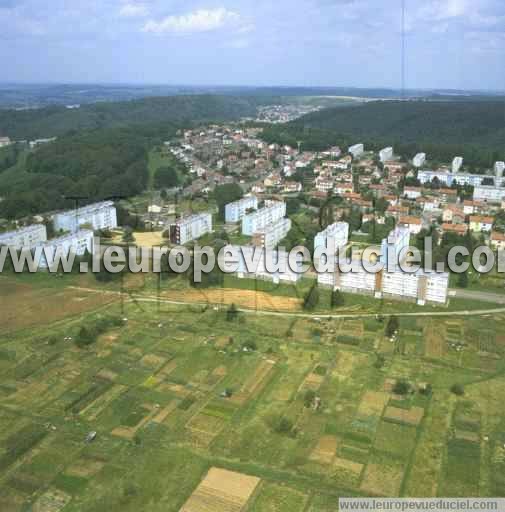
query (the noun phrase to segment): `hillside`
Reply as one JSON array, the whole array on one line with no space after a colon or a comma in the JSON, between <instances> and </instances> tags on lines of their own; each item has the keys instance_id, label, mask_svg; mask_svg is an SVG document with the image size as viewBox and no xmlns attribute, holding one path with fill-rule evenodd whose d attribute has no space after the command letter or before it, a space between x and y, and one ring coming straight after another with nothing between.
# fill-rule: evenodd
<instances>
[{"instance_id":1,"label":"hillside","mask_svg":"<svg viewBox=\"0 0 505 512\"><path fill-rule=\"evenodd\" d=\"M150 98L119 102L107 102L84 105L77 109L69 109L62 106L52 106L40 109L22 110L2 110L0 117L0 135L7 136L15 140L33 139L45 137L61 136L70 132L107 128L114 128L146 124L172 123L187 124L198 122L238 120L242 117L255 115L257 106L274 101L274 98L268 98L203 95L190 95Z\"/></svg>"},{"instance_id":2,"label":"hillside","mask_svg":"<svg viewBox=\"0 0 505 512\"><path fill-rule=\"evenodd\" d=\"M363 142L373 149L386 145L393 145L409 154L424 150L433 159L447 160L457 153L462 153L468 163L475 166L488 166L495 160L504 157L503 141L505 140L505 104L502 99L475 101L378 101L342 109L332 108L309 114L286 125L269 127L264 132L265 138L271 142L295 144L302 140L305 149L319 150L330 144L340 143L343 147L356 142Z\"/></svg>"}]
</instances>

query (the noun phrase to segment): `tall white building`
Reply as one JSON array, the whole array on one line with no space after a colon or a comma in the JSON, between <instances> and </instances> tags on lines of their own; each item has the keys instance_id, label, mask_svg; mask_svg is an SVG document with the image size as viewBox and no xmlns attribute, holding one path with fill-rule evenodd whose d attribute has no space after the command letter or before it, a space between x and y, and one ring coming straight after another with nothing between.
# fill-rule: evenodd
<instances>
[{"instance_id":1,"label":"tall white building","mask_svg":"<svg viewBox=\"0 0 505 512\"><path fill-rule=\"evenodd\" d=\"M430 183L436 178L441 184L450 187L455 183L459 185L465 185L480 186L483 182L485 178L490 178L486 175L463 173L458 173L454 174L450 172L442 170L433 171L431 170L420 170L417 177L421 184Z\"/></svg>"},{"instance_id":2,"label":"tall white building","mask_svg":"<svg viewBox=\"0 0 505 512\"><path fill-rule=\"evenodd\" d=\"M249 278L273 281L274 283L285 282L296 282L301 278L302 256L298 254L293 266L289 264L288 259L289 255L286 251L282 251L250 246L234 246L238 253L238 265L237 276L240 278ZM280 271L271 272L267 269L269 260L276 264L279 264Z\"/></svg>"},{"instance_id":3,"label":"tall white building","mask_svg":"<svg viewBox=\"0 0 505 512\"><path fill-rule=\"evenodd\" d=\"M379 158L382 163L383 163L392 159L393 157L393 149L392 147L388 147L383 149L379 152Z\"/></svg>"},{"instance_id":4,"label":"tall white building","mask_svg":"<svg viewBox=\"0 0 505 512\"><path fill-rule=\"evenodd\" d=\"M463 158L459 156L457 156L453 159L451 169L453 174L454 174L458 173L461 168L463 164Z\"/></svg>"},{"instance_id":5,"label":"tall white building","mask_svg":"<svg viewBox=\"0 0 505 512\"><path fill-rule=\"evenodd\" d=\"M42 224L35 224L13 231L0 233L0 246L5 246L12 247L17 250L24 248L30 248L47 240L47 235L46 226Z\"/></svg>"},{"instance_id":6,"label":"tall white building","mask_svg":"<svg viewBox=\"0 0 505 512\"><path fill-rule=\"evenodd\" d=\"M352 145L348 148L348 152L355 158L357 158L363 154L364 152L364 145L360 143Z\"/></svg>"},{"instance_id":7,"label":"tall white building","mask_svg":"<svg viewBox=\"0 0 505 512\"><path fill-rule=\"evenodd\" d=\"M207 233L212 232L212 217L211 213L201 213L178 219L174 224L171 224L169 228L170 232L170 241L175 244L182 245L190 241L195 240Z\"/></svg>"},{"instance_id":8,"label":"tall white building","mask_svg":"<svg viewBox=\"0 0 505 512\"><path fill-rule=\"evenodd\" d=\"M382 240L380 261L384 264L384 268L388 268L390 261L392 258L391 265L398 266L401 252L403 249L409 246L410 238L410 231L408 227L399 224L396 228L389 233L388 237Z\"/></svg>"},{"instance_id":9,"label":"tall white building","mask_svg":"<svg viewBox=\"0 0 505 512\"><path fill-rule=\"evenodd\" d=\"M415 155L412 162L414 167L419 168L423 166L425 164L426 160L426 153L419 153Z\"/></svg>"},{"instance_id":10,"label":"tall white building","mask_svg":"<svg viewBox=\"0 0 505 512\"><path fill-rule=\"evenodd\" d=\"M268 249L272 249L276 247L281 240L285 238L291 229L292 223L289 218L282 218L260 229L253 234L253 244L257 246L264 247Z\"/></svg>"},{"instance_id":11,"label":"tall white building","mask_svg":"<svg viewBox=\"0 0 505 512\"><path fill-rule=\"evenodd\" d=\"M328 226L316 235L314 241L314 249L321 247L326 247L330 240L333 245L332 246L327 248L336 252L339 248L343 247L348 243L349 229L349 224L346 222L337 222Z\"/></svg>"},{"instance_id":12,"label":"tall white building","mask_svg":"<svg viewBox=\"0 0 505 512\"><path fill-rule=\"evenodd\" d=\"M496 178L502 178L505 170L505 162L501 161L497 161L494 165L494 171Z\"/></svg>"},{"instance_id":13,"label":"tall white building","mask_svg":"<svg viewBox=\"0 0 505 512\"><path fill-rule=\"evenodd\" d=\"M252 209L256 210L258 205L258 201L256 196L247 196L237 201L230 203L226 204L225 209L225 221L228 223L233 223L238 222L242 219L245 214L247 210Z\"/></svg>"},{"instance_id":14,"label":"tall white building","mask_svg":"<svg viewBox=\"0 0 505 512\"><path fill-rule=\"evenodd\" d=\"M265 207L258 210L252 213L244 215L242 219L242 234L244 235L251 236L260 230L282 218L286 215L286 205L284 202L274 201L265 201Z\"/></svg>"},{"instance_id":15,"label":"tall white building","mask_svg":"<svg viewBox=\"0 0 505 512\"><path fill-rule=\"evenodd\" d=\"M57 253L57 251L61 252L67 258L70 252L77 256L82 256L87 252L92 253L93 249L93 239L94 233L90 230L85 229L70 233L40 244L35 249L36 251L38 247L42 248L41 257L39 265L39 268L47 268L52 264Z\"/></svg>"},{"instance_id":16,"label":"tall white building","mask_svg":"<svg viewBox=\"0 0 505 512\"><path fill-rule=\"evenodd\" d=\"M55 214L53 218L54 229L57 231L61 230L65 231L74 232L78 231L84 225L89 226L95 231L101 229L113 229L117 227L117 218L116 209L112 201L105 201L88 205L83 207Z\"/></svg>"},{"instance_id":17,"label":"tall white building","mask_svg":"<svg viewBox=\"0 0 505 512\"><path fill-rule=\"evenodd\" d=\"M0 148L3 147L5 147L11 145L12 143L9 137L0 137Z\"/></svg>"}]
</instances>

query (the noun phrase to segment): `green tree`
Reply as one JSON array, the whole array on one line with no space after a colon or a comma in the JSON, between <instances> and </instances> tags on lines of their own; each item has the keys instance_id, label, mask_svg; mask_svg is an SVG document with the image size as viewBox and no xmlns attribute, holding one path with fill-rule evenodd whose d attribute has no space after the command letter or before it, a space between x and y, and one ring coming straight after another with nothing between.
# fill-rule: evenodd
<instances>
[{"instance_id":1,"label":"green tree","mask_svg":"<svg viewBox=\"0 0 505 512\"><path fill-rule=\"evenodd\" d=\"M319 302L319 291L316 283L315 282L307 293L304 298L303 307L306 310L314 310L317 306Z\"/></svg>"},{"instance_id":2,"label":"green tree","mask_svg":"<svg viewBox=\"0 0 505 512\"><path fill-rule=\"evenodd\" d=\"M226 184L215 187L213 195L218 207L219 212L218 215L221 220L225 220L225 205L229 203L237 200L243 197L243 190L239 185L235 183Z\"/></svg>"},{"instance_id":3,"label":"green tree","mask_svg":"<svg viewBox=\"0 0 505 512\"><path fill-rule=\"evenodd\" d=\"M464 272L458 275L457 283L457 286L460 288L467 288L469 284L468 272Z\"/></svg>"},{"instance_id":4,"label":"green tree","mask_svg":"<svg viewBox=\"0 0 505 512\"><path fill-rule=\"evenodd\" d=\"M331 295L331 307L333 308L337 308L343 306L345 302L343 294L338 290L334 290Z\"/></svg>"},{"instance_id":5,"label":"green tree","mask_svg":"<svg viewBox=\"0 0 505 512\"><path fill-rule=\"evenodd\" d=\"M399 320L397 316L394 315L390 316L390 317L386 326L385 333L386 337L391 337L398 331L399 327Z\"/></svg>"},{"instance_id":6,"label":"green tree","mask_svg":"<svg viewBox=\"0 0 505 512\"><path fill-rule=\"evenodd\" d=\"M154 185L156 189L172 188L177 186L181 183L177 171L172 167L161 167L156 170L154 177Z\"/></svg>"}]
</instances>

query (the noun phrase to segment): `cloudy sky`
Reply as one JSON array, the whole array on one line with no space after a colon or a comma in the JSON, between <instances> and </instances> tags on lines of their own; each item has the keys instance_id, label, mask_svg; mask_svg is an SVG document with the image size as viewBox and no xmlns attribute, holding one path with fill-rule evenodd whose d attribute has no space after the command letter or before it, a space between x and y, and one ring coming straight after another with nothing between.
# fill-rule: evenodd
<instances>
[{"instance_id":1,"label":"cloudy sky","mask_svg":"<svg viewBox=\"0 0 505 512\"><path fill-rule=\"evenodd\" d=\"M399 87L401 82L401 0L43 0L0 0L0 81L47 82L120 82L127 83L341 86L376 87ZM412 88L505 89L505 0L406 0L406 86Z\"/></svg>"}]
</instances>

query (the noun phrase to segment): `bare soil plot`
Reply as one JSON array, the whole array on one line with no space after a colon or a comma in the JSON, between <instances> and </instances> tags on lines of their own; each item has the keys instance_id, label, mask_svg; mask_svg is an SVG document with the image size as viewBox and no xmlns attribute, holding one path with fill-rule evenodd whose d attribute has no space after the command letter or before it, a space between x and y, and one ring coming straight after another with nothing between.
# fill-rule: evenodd
<instances>
[{"instance_id":1,"label":"bare soil plot","mask_svg":"<svg viewBox=\"0 0 505 512\"><path fill-rule=\"evenodd\" d=\"M333 461L333 467L337 469L347 471L354 474L358 478L363 469L364 465L360 463L339 457L335 457Z\"/></svg>"},{"instance_id":2,"label":"bare soil plot","mask_svg":"<svg viewBox=\"0 0 505 512\"><path fill-rule=\"evenodd\" d=\"M259 478L214 467L209 470L206 476L180 510L180 512L240 512L244 510L260 482Z\"/></svg>"},{"instance_id":3,"label":"bare soil plot","mask_svg":"<svg viewBox=\"0 0 505 512\"><path fill-rule=\"evenodd\" d=\"M315 372L317 365L313 367L313 371L308 374L303 381L299 388L299 392L306 390L310 390L317 391L325 380L325 375L321 375Z\"/></svg>"},{"instance_id":4,"label":"bare soil plot","mask_svg":"<svg viewBox=\"0 0 505 512\"><path fill-rule=\"evenodd\" d=\"M427 357L438 358L442 357L445 352L446 337L445 326L439 323L435 323L434 321L430 320L425 327L424 331L425 347L425 354Z\"/></svg>"},{"instance_id":5,"label":"bare soil plot","mask_svg":"<svg viewBox=\"0 0 505 512\"><path fill-rule=\"evenodd\" d=\"M33 286L2 276L0 283L0 299L2 303L0 310L0 332L47 324L72 316L96 309L103 305L117 301L119 297L115 294L99 293L95 290L89 291L63 286L59 289L49 288L44 288L40 286Z\"/></svg>"},{"instance_id":6,"label":"bare soil plot","mask_svg":"<svg viewBox=\"0 0 505 512\"><path fill-rule=\"evenodd\" d=\"M413 407L409 410L395 407L393 406L388 406L384 414L384 420L402 423L409 425L416 426L420 424L424 415L424 409L420 407Z\"/></svg>"},{"instance_id":7,"label":"bare soil plot","mask_svg":"<svg viewBox=\"0 0 505 512\"><path fill-rule=\"evenodd\" d=\"M327 435L320 438L317 443L315 447L311 453L309 457L310 460L323 464L331 464L335 456L339 441L337 437L328 435Z\"/></svg>"},{"instance_id":8,"label":"bare soil plot","mask_svg":"<svg viewBox=\"0 0 505 512\"><path fill-rule=\"evenodd\" d=\"M389 398L388 394L384 392L372 391L367 391L364 395L359 405L358 410L358 415L363 416L381 416L385 406L388 402Z\"/></svg>"},{"instance_id":9,"label":"bare soil plot","mask_svg":"<svg viewBox=\"0 0 505 512\"><path fill-rule=\"evenodd\" d=\"M235 304L239 307L251 309L261 309L277 311L297 311L301 309L302 300L296 298L270 295L269 293L258 291L238 289L223 288L218 290L213 289L203 290L170 290L163 293L163 297L168 299L181 301L214 304Z\"/></svg>"},{"instance_id":10,"label":"bare soil plot","mask_svg":"<svg viewBox=\"0 0 505 512\"><path fill-rule=\"evenodd\" d=\"M164 245L164 240L162 235L162 231L158 231L154 232L133 232L133 236L135 240L136 245L139 247L143 247L150 248Z\"/></svg>"},{"instance_id":11,"label":"bare soil plot","mask_svg":"<svg viewBox=\"0 0 505 512\"><path fill-rule=\"evenodd\" d=\"M56 489L50 489L43 494L37 501L33 506L33 512L57 512L65 507L67 503L69 503L72 497L60 490Z\"/></svg>"},{"instance_id":12,"label":"bare soil plot","mask_svg":"<svg viewBox=\"0 0 505 512\"><path fill-rule=\"evenodd\" d=\"M166 359L162 357L155 354L146 354L141 358L140 363L142 366L155 369L160 367L164 365L166 363Z\"/></svg>"}]
</instances>

